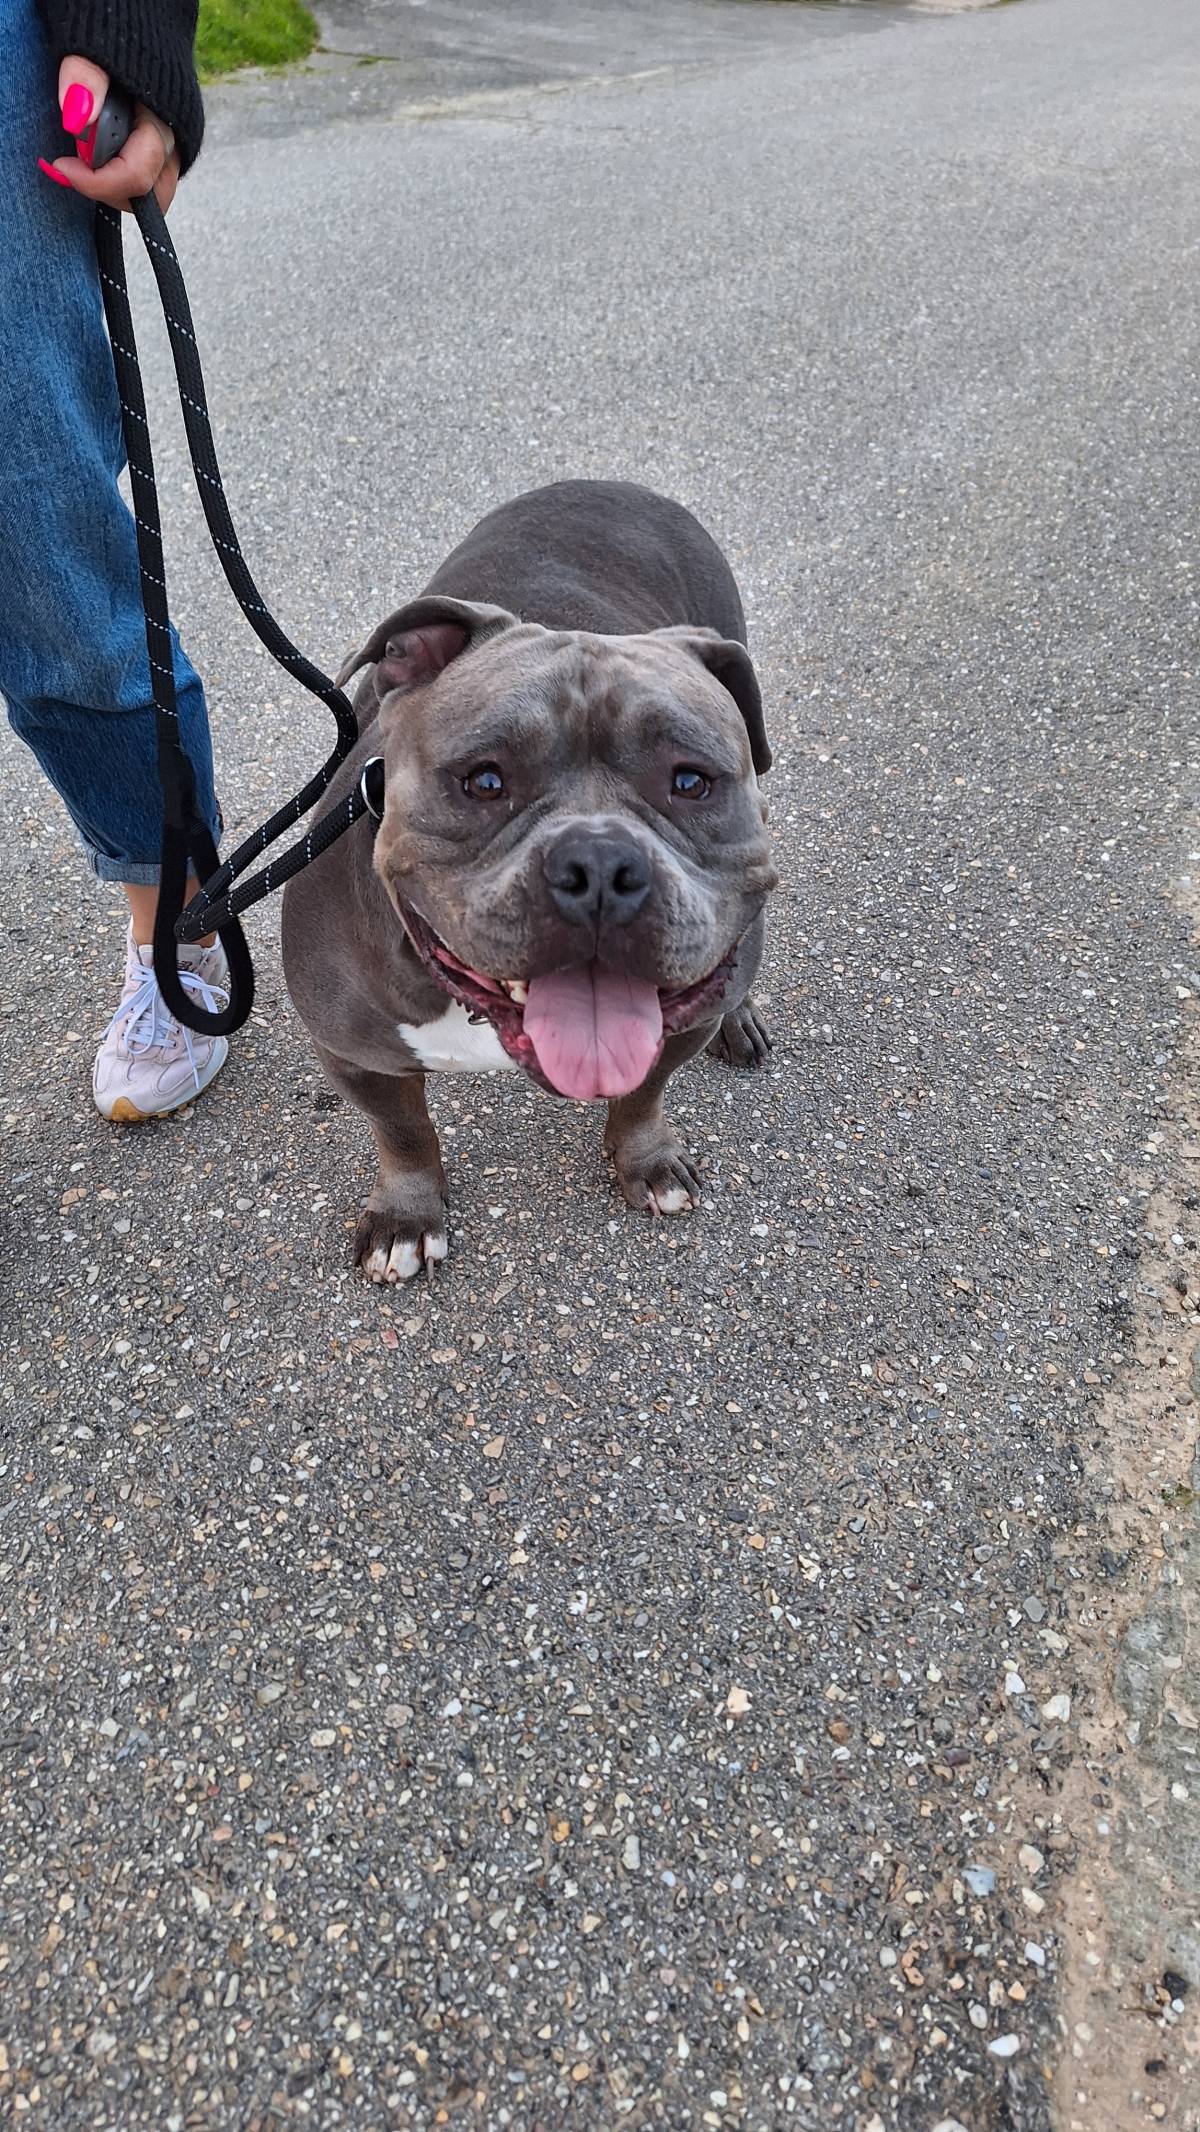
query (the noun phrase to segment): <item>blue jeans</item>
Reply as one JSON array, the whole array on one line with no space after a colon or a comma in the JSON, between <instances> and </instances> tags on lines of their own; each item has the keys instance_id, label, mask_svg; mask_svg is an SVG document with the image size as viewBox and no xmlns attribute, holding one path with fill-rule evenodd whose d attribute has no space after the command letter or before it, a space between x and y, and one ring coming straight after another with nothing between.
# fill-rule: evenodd
<instances>
[{"instance_id":1,"label":"blue jeans","mask_svg":"<svg viewBox=\"0 0 1200 2132\"><path fill-rule=\"evenodd\" d=\"M33 752L65 804L101 880L144 884L157 882L161 827L155 732L133 519L117 485L124 462L119 406L103 319L90 205L37 170L37 158L69 152L56 101L57 68L31 0L0 0L0 687L12 727ZM199 804L216 838L219 832L207 714L201 682L176 641L174 662L182 740L195 770Z\"/></svg>"}]
</instances>

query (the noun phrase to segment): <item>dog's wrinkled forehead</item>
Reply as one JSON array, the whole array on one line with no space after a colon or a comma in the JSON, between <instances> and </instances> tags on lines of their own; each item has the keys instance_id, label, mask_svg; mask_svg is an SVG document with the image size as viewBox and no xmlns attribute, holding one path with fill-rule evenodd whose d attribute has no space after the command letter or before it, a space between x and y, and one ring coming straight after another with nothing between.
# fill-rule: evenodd
<instances>
[{"instance_id":1,"label":"dog's wrinkled forehead","mask_svg":"<svg viewBox=\"0 0 1200 2132\"><path fill-rule=\"evenodd\" d=\"M705 736L722 738L736 754L725 766L738 774L763 773L771 762L757 680L745 646L704 628L678 627L628 637L548 629L492 607L427 594L389 617L341 671L340 683L366 663L373 667L364 686L390 732L419 745L466 734L486 711L518 735L529 721L553 715L586 745L632 719L677 717L699 722Z\"/></svg>"},{"instance_id":2,"label":"dog's wrinkled forehead","mask_svg":"<svg viewBox=\"0 0 1200 2132\"><path fill-rule=\"evenodd\" d=\"M384 708L390 730L402 733L410 719L418 724L422 740L433 754L477 734L480 739L518 738L531 729L586 709L596 690L575 638L530 624L519 625L473 644L438 676L428 689Z\"/></svg>"},{"instance_id":3,"label":"dog's wrinkled forehead","mask_svg":"<svg viewBox=\"0 0 1200 2132\"><path fill-rule=\"evenodd\" d=\"M546 631L524 625L484 640L442 672L426 690L382 703L385 730L401 754L411 745L422 759L433 761L466 747L522 749L539 743L567 756L581 771L598 756L635 770L640 755L671 745L703 754L712 766L735 778L751 774L751 747L737 704L708 668L677 645L653 640Z\"/></svg>"}]
</instances>

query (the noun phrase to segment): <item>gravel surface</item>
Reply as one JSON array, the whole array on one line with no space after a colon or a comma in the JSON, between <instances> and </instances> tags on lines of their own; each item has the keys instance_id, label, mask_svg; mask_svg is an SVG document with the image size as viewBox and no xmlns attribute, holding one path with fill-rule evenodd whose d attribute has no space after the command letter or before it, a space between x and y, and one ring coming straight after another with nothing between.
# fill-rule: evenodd
<instances>
[{"instance_id":1,"label":"gravel surface","mask_svg":"<svg viewBox=\"0 0 1200 2132\"><path fill-rule=\"evenodd\" d=\"M115 997L121 914L85 883L64 818L6 734L4 1176L0 1586L0 2101L16 2122L65 2128L700 2127L876 2132L1042 2132L1050 2123L1061 1900L1105 1775L1073 1816L1060 1803L1090 1688L1073 1621L1104 1567L1099 1432L1133 1358L1147 1199L1172 1151L1171 1083L1196 960L1168 889L1187 868L1195 770L1195 154L1200 20L1189 0L1033 0L957 15L673 5L648 78L630 10L600 85L580 20L578 66L527 16L528 75L588 77L550 94L496 68L440 114L348 113L345 69L267 128L262 83L213 92L213 139L174 210L235 514L265 594L303 645L331 668L494 500L565 473L633 475L681 496L723 541L740 576L778 753L770 789L780 868L764 988L777 1049L757 1078L705 1061L680 1080L673 1111L703 1159L706 1205L686 1223L643 1223L618 1203L592 1116L512 1079L434 1087L454 1199L450 1258L430 1286L381 1294L351 1275L348 1242L372 1170L365 1126L326 1092L280 982L274 909L253 916L260 1002L228 1068L194 1112L140 1131L107 1128L90 1109L90 1051ZM328 745L327 725L251 643L207 552L141 262L137 275L177 616L209 682L229 828L258 820ZM1166 2065L1183 2031L1146 2035Z\"/></svg>"}]
</instances>

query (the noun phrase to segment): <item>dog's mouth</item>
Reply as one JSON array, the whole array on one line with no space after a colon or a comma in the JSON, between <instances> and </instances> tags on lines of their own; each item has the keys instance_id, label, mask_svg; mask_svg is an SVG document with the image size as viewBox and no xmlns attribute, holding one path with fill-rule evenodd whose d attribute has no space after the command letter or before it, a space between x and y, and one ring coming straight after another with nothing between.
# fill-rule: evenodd
<instances>
[{"instance_id":1,"label":"dog's mouth","mask_svg":"<svg viewBox=\"0 0 1200 2132\"><path fill-rule=\"evenodd\" d=\"M403 921L420 959L442 987L475 1017L491 1022L506 1052L534 1078L560 1095L584 1101L625 1096L641 1085L660 1057L665 1035L691 1026L718 1003L726 988L737 946L701 980L683 988L663 989L597 960L520 979L501 980L475 970L454 955L418 913L404 905Z\"/></svg>"}]
</instances>

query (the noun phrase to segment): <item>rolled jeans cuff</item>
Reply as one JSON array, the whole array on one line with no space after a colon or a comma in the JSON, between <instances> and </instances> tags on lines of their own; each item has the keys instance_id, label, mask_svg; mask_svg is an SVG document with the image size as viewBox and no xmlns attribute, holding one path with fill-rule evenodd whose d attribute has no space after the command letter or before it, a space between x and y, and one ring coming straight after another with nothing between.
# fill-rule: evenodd
<instances>
[{"instance_id":1,"label":"rolled jeans cuff","mask_svg":"<svg viewBox=\"0 0 1200 2132\"><path fill-rule=\"evenodd\" d=\"M137 861L110 856L96 849L84 837L83 846L92 874L98 881L126 886L156 886L161 878L161 865L159 861ZM218 812L212 831L214 842L219 850L224 830L223 820Z\"/></svg>"},{"instance_id":2,"label":"rolled jeans cuff","mask_svg":"<svg viewBox=\"0 0 1200 2132\"><path fill-rule=\"evenodd\" d=\"M101 882L133 886L156 886L162 876L159 862L138 862L110 857L85 845L86 854L93 875Z\"/></svg>"}]
</instances>

